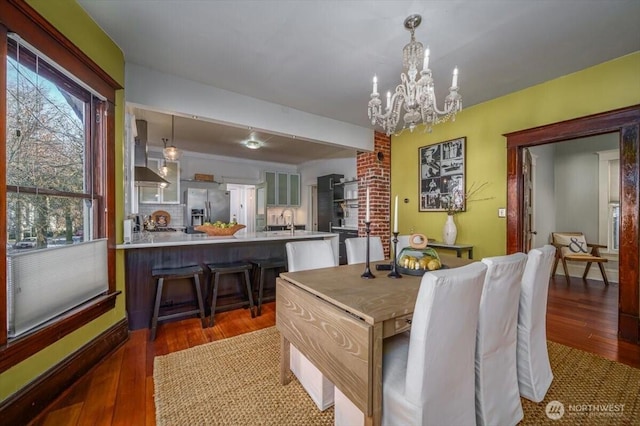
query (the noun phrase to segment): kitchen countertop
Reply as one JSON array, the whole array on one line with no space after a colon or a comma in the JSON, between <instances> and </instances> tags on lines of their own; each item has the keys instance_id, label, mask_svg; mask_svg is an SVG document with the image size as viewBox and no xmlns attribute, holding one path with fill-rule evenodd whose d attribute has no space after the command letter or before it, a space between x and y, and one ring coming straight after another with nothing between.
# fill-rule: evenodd
<instances>
[{"instance_id":1,"label":"kitchen countertop","mask_svg":"<svg viewBox=\"0 0 640 426\"><path fill-rule=\"evenodd\" d=\"M354 231L358 231L358 227L342 226L333 226L332 229L337 230L345 230Z\"/></svg>"},{"instance_id":2,"label":"kitchen countertop","mask_svg":"<svg viewBox=\"0 0 640 426\"><path fill-rule=\"evenodd\" d=\"M135 234L132 243L124 244L117 244L116 249L132 249L158 247L183 246L211 244L231 244L235 243L300 239L305 239L322 237L327 238L336 238L339 236L334 233L296 230L293 234L289 231L274 231L249 233L241 231L230 237L226 236L209 236L206 234L188 234L181 232L144 232Z\"/></svg>"}]
</instances>

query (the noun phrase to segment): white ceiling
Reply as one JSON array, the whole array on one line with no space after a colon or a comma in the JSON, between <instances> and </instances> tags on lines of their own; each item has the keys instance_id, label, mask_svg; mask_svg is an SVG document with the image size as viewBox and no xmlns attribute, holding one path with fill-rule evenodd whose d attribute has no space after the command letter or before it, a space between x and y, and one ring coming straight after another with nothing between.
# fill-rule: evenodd
<instances>
[{"instance_id":1,"label":"white ceiling","mask_svg":"<svg viewBox=\"0 0 640 426\"><path fill-rule=\"evenodd\" d=\"M77 0L124 52L125 61L223 89L310 113L370 128L367 109L373 73L377 74L381 94L398 84L402 63L402 48L409 40L409 33L403 26L404 19L415 12L422 15L422 24L416 29L416 39L430 48L432 68L440 106L451 80L451 71L456 66L460 68L459 86L465 108L491 99L640 50L640 1L636 0L466 0L418 1L346 0L340 1L242 0L192 1L158 0ZM189 150L296 164L310 159L342 156L335 148L318 144L292 143L284 137L261 134L266 148L250 152L239 143L248 136L248 130L216 125L205 120L176 120L176 142ZM170 128L170 115L139 111L141 116L147 114Z\"/></svg>"}]
</instances>

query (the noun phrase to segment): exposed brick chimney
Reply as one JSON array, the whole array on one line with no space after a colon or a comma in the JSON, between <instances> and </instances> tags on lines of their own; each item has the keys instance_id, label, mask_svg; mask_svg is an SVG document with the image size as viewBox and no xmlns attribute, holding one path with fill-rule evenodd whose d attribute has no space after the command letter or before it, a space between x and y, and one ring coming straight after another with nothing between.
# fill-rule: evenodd
<instances>
[{"instance_id":1,"label":"exposed brick chimney","mask_svg":"<svg viewBox=\"0 0 640 426\"><path fill-rule=\"evenodd\" d=\"M359 206L366 206L366 188L369 187L370 195L370 211L371 229L370 236L380 236L384 247L385 257L389 259L390 223L390 169L391 137L379 132L374 132L374 152L358 152L356 156L357 176L359 184L358 196ZM366 207L358 209L358 224L359 236L366 236L364 221L366 214Z\"/></svg>"}]
</instances>

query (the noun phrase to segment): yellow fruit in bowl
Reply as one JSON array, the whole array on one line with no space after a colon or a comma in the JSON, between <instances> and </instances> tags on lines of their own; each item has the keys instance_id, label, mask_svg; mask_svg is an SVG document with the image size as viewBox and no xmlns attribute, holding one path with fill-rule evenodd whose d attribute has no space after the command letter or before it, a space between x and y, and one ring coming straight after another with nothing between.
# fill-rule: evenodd
<instances>
[{"instance_id":1,"label":"yellow fruit in bowl","mask_svg":"<svg viewBox=\"0 0 640 426\"><path fill-rule=\"evenodd\" d=\"M441 268L441 263L437 259L433 259L428 262L427 267L430 271L437 270Z\"/></svg>"}]
</instances>

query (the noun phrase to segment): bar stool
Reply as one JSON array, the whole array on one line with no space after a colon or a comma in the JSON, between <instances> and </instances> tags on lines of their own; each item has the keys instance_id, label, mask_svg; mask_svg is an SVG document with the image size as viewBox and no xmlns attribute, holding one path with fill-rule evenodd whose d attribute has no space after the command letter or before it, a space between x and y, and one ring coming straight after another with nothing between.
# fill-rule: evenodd
<instances>
[{"instance_id":1,"label":"bar stool","mask_svg":"<svg viewBox=\"0 0 640 426\"><path fill-rule=\"evenodd\" d=\"M155 340L158 321L188 316L195 314L199 314L202 323L204 320L204 306L200 287L199 274L203 272L202 267L196 265L190 266L174 268L160 268L152 270L152 277L157 280L156 289L156 294L151 329L151 341ZM159 315L165 278L167 280L184 279L185 278L192 278L197 298L197 309L188 310L166 315Z\"/></svg>"},{"instance_id":2,"label":"bar stool","mask_svg":"<svg viewBox=\"0 0 640 426\"><path fill-rule=\"evenodd\" d=\"M251 288L251 282L249 272L252 268L251 263L245 262L235 262L231 263L208 264L206 265L210 272L210 286L212 290L210 326L214 326L214 320L217 297L220 277L221 275L230 274L239 274L243 277L249 304L250 313L252 318L255 317L253 300Z\"/></svg>"},{"instance_id":3,"label":"bar stool","mask_svg":"<svg viewBox=\"0 0 640 426\"><path fill-rule=\"evenodd\" d=\"M271 269L286 269L286 262L284 258L270 258L266 259L253 259L250 261L253 266L254 276L254 283L258 284L257 316L261 316L261 307L263 299L263 295L265 276L265 271Z\"/></svg>"}]
</instances>

